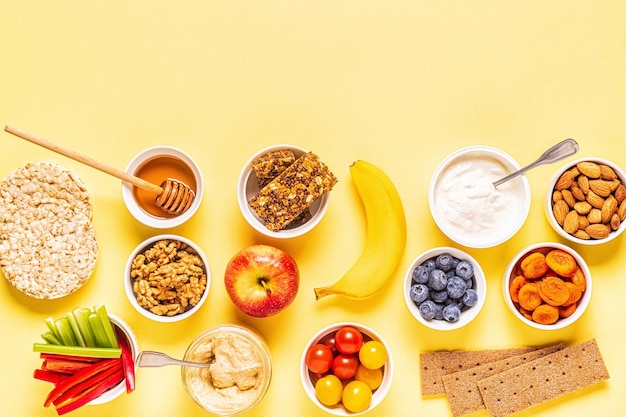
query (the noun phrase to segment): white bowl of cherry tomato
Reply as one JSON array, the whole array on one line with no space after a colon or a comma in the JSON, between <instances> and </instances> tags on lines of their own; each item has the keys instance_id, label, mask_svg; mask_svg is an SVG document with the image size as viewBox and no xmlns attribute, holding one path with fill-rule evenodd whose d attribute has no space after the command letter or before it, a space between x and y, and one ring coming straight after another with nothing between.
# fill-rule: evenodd
<instances>
[{"instance_id":1,"label":"white bowl of cherry tomato","mask_svg":"<svg viewBox=\"0 0 626 417\"><path fill-rule=\"evenodd\" d=\"M390 350L380 335L370 328L360 324L349 322L344 322L331 325L321 330L310 339L303 352L301 363L301 378L303 386L308 396L318 407L331 414L338 416L355 416L372 410L383 400L390 388L393 375L393 363Z\"/></svg>"}]
</instances>

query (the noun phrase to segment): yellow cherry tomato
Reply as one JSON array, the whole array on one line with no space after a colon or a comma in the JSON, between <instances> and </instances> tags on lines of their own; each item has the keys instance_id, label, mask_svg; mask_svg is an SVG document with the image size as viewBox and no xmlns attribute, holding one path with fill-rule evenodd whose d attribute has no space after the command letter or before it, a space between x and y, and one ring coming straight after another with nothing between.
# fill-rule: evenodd
<instances>
[{"instance_id":1,"label":"yellow cherry tomato","mask_svg":"<svg viewBox=\"0 0 626 417\"><path fill-rule=\"evenodd\" d=\"M382 368L371 369L364 366L365 365L360 364L358 368L355 376L355 380L361 381L368 385L372 391L378 388L382 381L383 376L383 372Z\"/></svg>"},{"instance_id":2,"label":"yellow cherry tomato","mask_svg":"<svg viewBox=\"0 0 626 417\"><path fill-rule=\"evenodd\" d=\"M359 351L359 359L361 363L368 368L373 369L381 368L385 363L387 359L387 352L385 346L379 341L372 340L367 342L363 345Z\"/></svg>"},{"instance_id":3,"label":"yellow cherry tomato","mask_svg":"<svg viewBox=\"0 0 626 417\"><path fill-rule=\"evenodd\" d=\"M367 384L361 381L353 380L347 384L343 390L342 397L342 403L348 411L355 412L361 412L367 409L371 403L372 397L372 390L367 385Z\"/></svg>"},{"instance_id":4,"label":"yellow cherry tomato","mask_svg":"<svg viewBox=\"0 0 626 417\"><path fill-rule=\"evenodd\" d=\"M343 388L341 380L336 375L329 374L319 379L315 385L316 398L323 404L327 406L332 406L337 404L341 401Z\"/></svg>"}]
</instances>

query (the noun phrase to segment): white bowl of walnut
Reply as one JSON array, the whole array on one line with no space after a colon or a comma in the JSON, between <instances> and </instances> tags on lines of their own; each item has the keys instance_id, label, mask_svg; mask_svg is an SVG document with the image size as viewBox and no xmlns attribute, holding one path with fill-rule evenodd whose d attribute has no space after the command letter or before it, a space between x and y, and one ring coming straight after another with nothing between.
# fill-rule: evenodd
<instances>
[{"instance_id":1,"label":"white bowl of walnut","mask_svg":"<svg viewBox=\"0 0 626 417\"><path fill-rule=\"evenodd\" d=\"M198 245L188 239L181 236L170 234L164 234L151 237L139 244L131 254L126 264L124 276L125 291L131 305L143 316L158 322L175 322L185 319L193 314L200 308L207 298L210 286L210 268L206 257Z\"/></svg>"},{"instance_id":2,"label":"white bowl of walnut","mask_svg":"<svg viewBox=\"0 0 626 417\"><path fill-rule=\"evenodd\" d=\"M608 242L616 238L624 231L626 216L626 176L620 167L605 159L587 157L576 160L565 165L555 172L549 185L545 201L545 209L548 222L559 235L571 242L583 245L596 245Z\"/></svg>"},{"instance_id":3,"label":"white bowl of walnut","mask_svg":"<svg viewBox=\"0 0 626 417\"><path fill-rule=\"evenodd\" d=\"M279 144L259 150L245 164L238 179L237 196L240 209L247 222L259 233L272 238L291 238L300 236L312 230L320 221L326 212L329 202L329 192L337 180L328 167L313 153L297 146L286 144ZM297 182L289 188L285 184L293 182L290 171ZM281 195L283 200L279 202Z\"/></svg>"}]
</instances>

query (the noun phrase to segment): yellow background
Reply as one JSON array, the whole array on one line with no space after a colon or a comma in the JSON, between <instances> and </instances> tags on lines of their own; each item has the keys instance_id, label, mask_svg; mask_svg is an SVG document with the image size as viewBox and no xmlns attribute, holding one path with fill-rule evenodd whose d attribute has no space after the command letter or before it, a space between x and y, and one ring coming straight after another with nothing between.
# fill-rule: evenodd
<instances>
[{"instance_id":1,"label":"yellow background","mask_svg":"<svg viewBox=\"0 0 626 417\"><path fill-rule=\"evenodd\" d=\"M44 329L43 318L59 316L74 307L105 303L110 311L125 318L137 333L141 348L180 357L191 340L209 326L228 321L240 321L260 331L269 342L275 373L267 396L248 416L322 416L301 388L298 369L304 343L324 325L351 319L373 327L387 339L397 368L389 395L369 416L450 416L444 398L420 398L418 352L439 349L479 349L562 342L570 344L596 337L611 376L609 381L519 414L523 416L614 416L626 393L624 238L597 248L576 247L589 263L593 276L593 297L581 321L561 331L541 332L518 322L506 308L499 286L507 261L529 243L560 240L544 218L543 201L549 178L560 164L539 167L527 174L532 190L531 212L521 231L506 243L491 249L467 250L483 265L488 281L487 300L478 318L463 329L445 333L428 330L411 317L402 298L402 281L407 267L416 255L434 246L453 245L437 228L428 212L427 193L430 177L441 160L461 146L494 145L513 155L523 165L532 161L551 145L569 136L579 141L579 156L605 157L626 168L626 3L618 1L232 1L3 1L0 16L0 123L18 126L122 169L144 147L162 144L176 146L192 154L203 170L207 189L199 212L186 224L171 231L193 239L207 252L213 278L208 301L192 319L169 325L151 322L134 311L123 293L123 267L134 245L159 231L143 227L132 218L122 202L120 181L1 131L0 177L29 161L55 161L76 171L93 195L100 252L96 272L87 285L73 295L54 301L33 301L0 280L1 348L0 415L25 417L57 415L41 405L49 387L31 377L40 360L30 349ZM339 178L324 220L307 236L287 241L271 241L252 231L239 212L235 191L238 174L246 160L260 148L279 143L292 143L317 152ZM334 281L356 260L364 240L364 216L347 167L357 159L365 159L383 168L399 188L407 214L408 238L405 256L385 291L369 301L351 302L339 298L314 301L313 287ZM224 292L223 271L231 255L252 243L270 243L294 255L301 269L301 287L295 302L278 316L253 320L238 313ZM178 367L139 369L136 391L107 404L75 411L74 416L200 416L205 414L184 394Z\"/></svg>"}]
</instances>

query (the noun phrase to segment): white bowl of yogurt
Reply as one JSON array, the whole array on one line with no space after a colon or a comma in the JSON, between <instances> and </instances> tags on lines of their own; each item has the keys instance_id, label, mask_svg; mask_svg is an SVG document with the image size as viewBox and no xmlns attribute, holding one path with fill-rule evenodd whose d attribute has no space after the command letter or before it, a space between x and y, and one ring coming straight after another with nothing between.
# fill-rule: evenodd
<instances>
[{"instance_id":1,"label":"white bowl of yogurt","mask_svg":"<svg viewBox=\"0 0 626 417\"><path fill-rule=\"evenodd\" d=\"M448 238L461 245L473 248L486 248L495 246L506 241L516 234L527 218L530 207L530 188L527 178L521 175L495 187L493 182L521 168L518 162L509 155L499 149L487 146L471 146L457 150L444 159L433 174L429 189L429 203L431 214L438 227Z\"/></svg>"}]
</instances>

